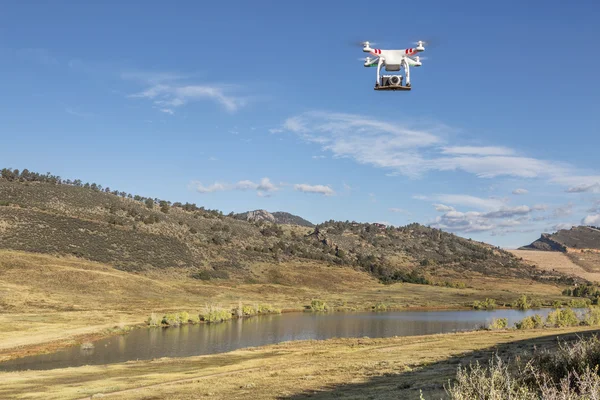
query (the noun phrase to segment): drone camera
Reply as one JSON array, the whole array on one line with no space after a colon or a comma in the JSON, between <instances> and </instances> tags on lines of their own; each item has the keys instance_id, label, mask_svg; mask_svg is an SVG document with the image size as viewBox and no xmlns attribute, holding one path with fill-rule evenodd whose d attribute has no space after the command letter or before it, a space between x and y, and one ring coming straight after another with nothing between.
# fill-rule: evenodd
<instances>
[{"instance_id":1,"label":"drone camera","mask_svg":"<svg viewBox=\"0 0 600 400\"><path fill-rule=\"evenodd\" d=\"M391 75L387 76L383 76L382 79L382 86L401 86L402 84L403 77L399 75Z\"/></svg>"}]
</instances>

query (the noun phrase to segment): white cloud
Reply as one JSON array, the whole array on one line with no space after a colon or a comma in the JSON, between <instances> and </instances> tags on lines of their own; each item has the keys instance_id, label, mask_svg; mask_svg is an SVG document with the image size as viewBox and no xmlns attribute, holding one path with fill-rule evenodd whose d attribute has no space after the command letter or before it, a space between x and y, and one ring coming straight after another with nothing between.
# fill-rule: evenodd
<instances>
[{"instance_id":1,"label":"white cloud","mask_svg":"<svg viewBox=\"0 0 600 400\"><path fill-rule=\"evenodd\" d=\"M166 113L172 115L174 114L174 111L172 109L166 108L160 109L161 112Z\"/></svg>"},{"instance_id":2,"label":"white cloud","mask_svg":"<svg viewBox=\"0 0 600 400\"><path fill-rule=\"evenodd\" d=\"M499 147L485 146L481 147L471 146L453 146L451 147L445 147L441 150L443 154L477 155L481 156L488 155L512 155L515 153L512 149L504 147Z\"/></svg>"},{"instance_id":3,"label":"white cloud","mask_svg":"<svg viewBox=\"0 0 600 400\"><path fill-rule=\"evenodd\" d=\"M492 211L501 207L506 203L504 201L499 199L493 198L482 198L474 196L468 195L444 194L432 196L434 199L439 201L445 203L479 209ZM429 199L429 197L425 197L425 199Z\"/></svg>"},{"instance_id":4,"label":"white cloud","mask_svg":"<svg viewBox=\"0 0 600 400\"><path fill-rule=\"evenodd\" d=\"M256 190L259 197L268 197L273 192L279 190L279 187L270 181L270 179L265 177L258 183L248 180L243 180L233 184L217 182L213 184L206 186L201 183L196 181L192 182L190 186L201 193L211 193L221 191L225 191L240 190L238 191Z\"/></svg>"},{"instance_id":5,"label":"white cloud","mask_svg":"<svg viewBox=\"0 0 600 400\"><path fill-rule=\"evenodd\" d=\"M574 204L570 203L569 204L555 208L553 212L553 217L556 218L564 218L562 217L570 216L573 212L573 205Z\"/></svg>"},{"instance_id":6,"label":"white cloud","mask_svg":"<svg viewBox=\"0 0 600 400\"><path fill-rule=\"evenodd\" d=\"M529 193L528 189L518 188L514 190L513 189L512 194L517 195L524 195Z\"/></svg>"},{"instance_id":7,"label":"white cloud","mask_svg":"<svg viewBox=\"0 0 600 400\"><path fill-rule=\"evenodd\" d=\"M435 228L455 232L476 232L489 231L495 228L496 226L478 212L466 212L466 213L455 211L449 211L443 215L435 218L434 222L430 225Z\"/></svg>"},{"instance_id":8,"label":"white cloud","mask_svg":"<svg viewBox=\"0 0 600 400\"><path fill-rule=\"evenodd\" d=\"M294 190L306 193L312 193L319 194L329 196L336 194L334 190L328 186L322 185L297 184L294 185Z\"/></svg>"},{"instance_id":9,"label":"white cloud","mask_svg":"<svg viewBox=\"0 0 600 400\"><path fill-rule=\"evenodd\" d=\"M283 131L283 129L273 128L275 129L268 129L269 133L274 134L282 133Z\"/></svg>"},{"instance_id":10,"label":"white cloud","mask_svg":"<svg viewBox=\"0 0 600 400\"><path fill-rule=\"evenodd\" d=\"M455 211L455 209L453 207L442 204L436 204L432 205L434 206L436 211L441 212Z\"/></svg>"},{"instance_id":11,"label":"white cloud","mask_svg":"<svg viewBox=\"0 0 600 400\"><path fill-rule=\"evenodd\" d=\"M600 226L600 214L593 214L586 216L582 221L582 223L583 225Z\"/></svg>"},{"instance_id":12,"label":"white cloud","mask_svg":"<svg viewBox=\"0 0 600 400\"><path fill-rule=\"evenodd\" d=\"M575 226L574 224L566 223L561 223L554 225L552 228L553 231L563 230L567 230L573 228L571 227Z\"/></svg>"}]
</instances>

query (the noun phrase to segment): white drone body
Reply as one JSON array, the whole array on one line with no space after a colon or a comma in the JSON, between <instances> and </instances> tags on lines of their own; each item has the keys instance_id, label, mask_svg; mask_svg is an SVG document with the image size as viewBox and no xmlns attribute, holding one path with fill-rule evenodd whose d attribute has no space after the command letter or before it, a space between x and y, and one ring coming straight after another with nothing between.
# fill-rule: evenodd
<instances>
[{"instance_id":1,"label":"white drone body","mask_svg":"<svg viewBox=\"0 0 600 400\"><path fill-rule=\"evenodd\" d=\"M410 90L411 86L410 81L410 67L418 67L422 65L420 57L417 54L424 51L424 42L418 41L417 47L398 50L391 50L375 49L371 48L369 42L363 42L363 51L377 57L373 59L369 57L365 58L364 67L377 67L377 79L375 87L376 90ZM402 86L401 77L395 75L391 76L389 84L382 82L380 73L383 66L386 71L400 71L403 67L405 71L405 84Z\"/></svg>"}]
</instances>

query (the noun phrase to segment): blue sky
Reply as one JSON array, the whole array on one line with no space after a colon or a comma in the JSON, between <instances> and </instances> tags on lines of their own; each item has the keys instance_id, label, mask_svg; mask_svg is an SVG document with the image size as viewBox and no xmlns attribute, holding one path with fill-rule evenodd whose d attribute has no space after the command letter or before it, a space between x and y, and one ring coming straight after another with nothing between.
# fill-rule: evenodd
<instances>
[{"instance_id":1,"label":"blue sky","mask_svg":"<svg viewBox=\"0 0 600 400\"><path fill-rule=\"evenodd\" d=\"M600 36L600 5L593 1L467 2L399 2L378 4L349 1L316 2L244 1L221 3L182 1L172 4L151 1L103 2L10 2L0 5L0 91L1 166L54 173L66 178L77 178L137 194L202 205L229 213L261 208L273 211L288 211L316 222L332 219L403 225L415 221L506 247L520 246L537 238L541 232L582 223L600 225L600 126L597 40ZM411 69L412 92L374 92L375 71L357 60L365 54L351 43L369 39L382 48L405 48L418 39L430 40L422 67Z\"/></svg>"}]
</instances>

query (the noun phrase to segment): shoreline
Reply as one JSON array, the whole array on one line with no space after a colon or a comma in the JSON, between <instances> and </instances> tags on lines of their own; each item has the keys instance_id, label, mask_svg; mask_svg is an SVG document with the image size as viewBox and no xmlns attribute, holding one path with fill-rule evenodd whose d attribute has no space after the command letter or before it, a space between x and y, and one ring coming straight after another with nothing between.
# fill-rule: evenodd
<instances>
[{"instance_id":1,"label":"shoreline","mask_svg":"<svg viewBox=\"0 0 600 400\"><path fill-rule=\"evenodd\" d=\"M73 346L79 346L87 342L93 342L120 335L125 335L133 330L142 329L158 328L163 329L176 328L178 327L160 326L151 326L144 322L138 323L126 324L119 327L109 328L104 327L90 333L80 334L50 341L34 343L7 348L0 350L0 363L16 359L46 354L54 353ZM279 314L299 313L319 313L323 314L352 313L391 312L424 312L445 311L449 312L458 311L492 311L490 310L476 310L471 307L453 306L448 307L436 306L428 307L417 306L409 307L395 308L391 307L384 311L378 311L371 308L357 309L336 309L326 312L317 312L306 309L294 308L283 308ZM217 323L230 323L233 319L249 318L272 315L279 315L267 313L235 317L230 320ZM185 325L193 325L210 324L209 322L201 321L195 324L189 323ZM501 310L514 309L510 307L496 307L495 310ZM475 331L476 329L466 331L468 332Z\"/></svg>"}]
</instances>

